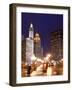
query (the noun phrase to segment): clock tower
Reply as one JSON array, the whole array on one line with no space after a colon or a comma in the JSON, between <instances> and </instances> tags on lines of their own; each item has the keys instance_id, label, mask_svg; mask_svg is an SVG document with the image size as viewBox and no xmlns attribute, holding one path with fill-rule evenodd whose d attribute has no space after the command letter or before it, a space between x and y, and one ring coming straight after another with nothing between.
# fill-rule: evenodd
<instances>
[{"instance_id":1,"label":"clock tower","mask_svg":"<svg viewBox=\"0 0 72 90\"><path fill-rule=\"evenodd\" d=\"M34 37L34 31L33 24L31 22L29 29L29 38L33 39Z\"/></svg>"}]
</instances>

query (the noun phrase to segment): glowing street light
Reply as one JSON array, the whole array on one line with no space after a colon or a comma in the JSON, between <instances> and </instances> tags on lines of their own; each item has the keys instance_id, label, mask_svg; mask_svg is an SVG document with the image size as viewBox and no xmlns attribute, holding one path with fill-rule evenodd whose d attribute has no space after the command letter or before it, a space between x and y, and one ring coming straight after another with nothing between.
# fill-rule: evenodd
<instances>
[{"instance_id":1,"label":"glowing street light","mask_svg":"<svg viewBox=\"0 0 72 90\"><path fill-rule=\"evenodd\" d=\"M47 54L45 58L44 59L45 61L49 61L49 60L51 56L51 54Z\"/></svg>"},{"instance_id":2,"label":"glowing street light","mask_svg":"<svg viewBox=\"0 0 72 90\"><path fill-rule=\"evenodd\" d=\"M51 56L51 54L47 54L47 57L50 58Z\"/></svg>"},{"instance_id":3,"label":"glowing street light","mask_svg":"<svg viewBox=\"0 0 72 90\"><path fill-rule=\"evenodd\" d=\"M37 59L34 54L33 56L32 54L31 60L34 61Z\"/></svg>"},{"instance_id":4,"label":"glowing street light","mask_svg":"<svg viewBox=\"0 0 72 90\"><path fill-rule=\"evenodd\" d=\"M51 63L54 63L56 61L52 60L51 59Z\"/></svg>"}]
</instances>

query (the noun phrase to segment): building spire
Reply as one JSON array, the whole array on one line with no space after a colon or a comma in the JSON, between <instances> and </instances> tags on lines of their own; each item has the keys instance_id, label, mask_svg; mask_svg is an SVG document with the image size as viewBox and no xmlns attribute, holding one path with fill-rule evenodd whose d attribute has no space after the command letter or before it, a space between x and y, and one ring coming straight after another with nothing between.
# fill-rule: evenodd
<instances>
[{"instance_id":1,"label":"building spire","mask_svg":"<svg viewBox=\"0 0 72 90\"><path fill-rule=\"evenodd\" d=\"M29 32L29 37L33 39L34 37L34 30L33 25L34 24L30 23Z\"/></svg>"},{"instance_id":2,"label":"building spire","mask_svg":"<svg viewBox=\"0 0 72 90\"><path fill-rule=\"evenodd\" d=\"M33 28L33 24L31 22L30 27L31 28Z\"/></svg>"}]
</instances>

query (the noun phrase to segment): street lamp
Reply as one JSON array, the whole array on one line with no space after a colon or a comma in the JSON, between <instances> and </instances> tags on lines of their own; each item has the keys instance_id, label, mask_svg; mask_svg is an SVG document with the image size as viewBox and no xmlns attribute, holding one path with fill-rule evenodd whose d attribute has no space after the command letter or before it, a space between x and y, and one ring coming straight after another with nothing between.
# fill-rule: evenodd
<instances>
[{"instance_id":1,"label":"street lamp","mask_svg":"<svg viewBox=\"0 0 72 90\"><path fill-rule=\"evenodd\" d=\"M33 56L32 54L31 60L34 61L37 59L34 54Z\"/></svg>"},{"instance_id":2,"label":"street lamp","mask_svg":"<svg viewBox=\"0 0 72 90\"><path fill-rule=\"evenodd\" d=\"M47 57L50 58L51 56L51 54L47 54Z\"/></svg>"},{"instance_id":3,"label":"street lamp","mask_svg":"<svg viewBox=\"0 0 72 90\"><path fill-rule=\"evenodd\" d=\"M51 54L47 54L45 58L44 59L45 61L49 61L51 56Z\"/></svg>"}]
</instances>

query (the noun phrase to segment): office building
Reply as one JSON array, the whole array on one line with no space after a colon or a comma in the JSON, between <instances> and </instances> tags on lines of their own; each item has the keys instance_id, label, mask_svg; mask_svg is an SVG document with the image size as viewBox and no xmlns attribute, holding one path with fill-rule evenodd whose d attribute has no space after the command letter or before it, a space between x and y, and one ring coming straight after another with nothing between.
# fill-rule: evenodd
<instances>
[{"instance_id":1,"label":"office building","mask_svg":"<svg viewBox=\"0 0 72 90\"><path fill-rule=\"evenodd\" d=\"M41 46L41 41L39 33L36 33L34 39L34 53L37 58L42 58L43 56L43 48Z\"/></svg>"},{"instance_id":2,"label":"office building","mask_svg":"<svg viewBox=\"0 0 72 90\"><path fill-rule=\"evenodd\" d=\"M51 35L50 41L51 53L53 57L53 59L58 60L62 59L63 57L63 32L64 31L61 30L57 31L51 32L50 36Z\"/></svg>"}]
</instances>

